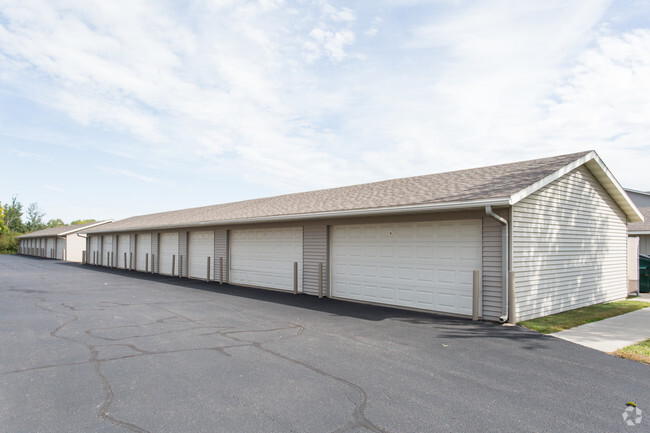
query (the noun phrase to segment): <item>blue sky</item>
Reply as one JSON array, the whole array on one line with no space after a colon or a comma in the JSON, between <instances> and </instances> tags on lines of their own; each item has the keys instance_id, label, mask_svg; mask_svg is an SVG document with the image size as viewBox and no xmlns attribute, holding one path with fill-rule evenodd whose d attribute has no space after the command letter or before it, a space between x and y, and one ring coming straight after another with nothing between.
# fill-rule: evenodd
<instances>
[{"instance_id":1,"label":"blue sky","mask_svg":"<svg viewBox=\"0 0 650 433\"><path fill-rule=\"evenodd\" d=\"M650 157L650 1L599 1L461 1L378 0L351 3L335 1L215 0L179 2L159 0L66 1L46 0L1 0L0 5L0 145L3 163L0 175L0 201L6 202L15 194L24 205L37 201L48 219L109 218L119 219L134 215L549 156L595 148L623 186L650 191Z\"/></svg>"}]
</instances>

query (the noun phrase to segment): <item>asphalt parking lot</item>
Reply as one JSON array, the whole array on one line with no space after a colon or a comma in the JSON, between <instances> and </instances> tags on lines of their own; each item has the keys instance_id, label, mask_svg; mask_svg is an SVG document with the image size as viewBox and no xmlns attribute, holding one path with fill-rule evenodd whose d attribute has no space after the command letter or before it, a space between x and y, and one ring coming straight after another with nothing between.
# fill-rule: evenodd
<instances>
[{"instance_id":1,"label":"asphalt parking lot","mask_svg":"<svg viewBox=\"0 0 650 433\"><path fill-rule=\"evenodd\" d=\"M650 431L650 367L520 328L317 298L122 271L16 256L0 256L0 430L8 432L407 432L615 432ZM635 401L644 414L639 424L627 427L622 416L628 401Z\"/></svg>"}]
</instances>

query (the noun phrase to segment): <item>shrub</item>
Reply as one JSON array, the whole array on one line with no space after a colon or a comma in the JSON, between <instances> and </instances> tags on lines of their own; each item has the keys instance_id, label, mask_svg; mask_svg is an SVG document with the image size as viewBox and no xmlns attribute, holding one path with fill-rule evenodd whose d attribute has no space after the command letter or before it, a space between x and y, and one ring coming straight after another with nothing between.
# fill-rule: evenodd
<instances>
[{"instance_id":1,"label":"shrub","mask_svg":"<svg viewBox=\"0 0 650 433\"><path fill-rule=\"evenodd\" d=\"M13 232L6 233L0 234L0 254L16 254L18 250L18 241L14 238L20 234Z\"/></svg>"}]
</instances>

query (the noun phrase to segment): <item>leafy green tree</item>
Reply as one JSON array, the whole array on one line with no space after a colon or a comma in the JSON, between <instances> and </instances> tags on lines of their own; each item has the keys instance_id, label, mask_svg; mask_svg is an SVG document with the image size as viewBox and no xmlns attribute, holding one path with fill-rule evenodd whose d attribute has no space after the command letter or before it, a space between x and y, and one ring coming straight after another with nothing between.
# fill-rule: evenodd
<instances>
[{"instance_id":1,"label":"leafy green tree","mask_svg":"<svg viewBox=\"0 0 650 433\"><path fill-rule=\"evenodd\" d=\"M8 227L10 231L20 233L26 233L26 228L22 221L22 204L18 201L16 196L13 196L12 199L11 204L5 205L4 214L4 224Z\"/></svg>"},{"instance_id":2,"label":"leafy green tree","mask_svg":"<svg viewBox=\"0 0 650 433\"><path fill-rule=\"evenodd\" d=\"M40 230L46 227L42 220L45 215L45 213L40 210L37 203L36 202L29 204L27 211L27 222L25 226L29 232Z\"/></svg>"},{"instance_id":3,"label":"leafy green tree","mask_svg":"<svg viewBox=\"0 0 650 433\"><path fill-rule=\"evenodd\" d=\"M60 219L52 219L48 221L46 225L47 228L51 228L65 226L65 223Z\"/></svg>"},{"instance_id":4,"label":"leafy green tree","mask_svg":"<svg viewBox=\"0 0 650 433\"><path fill-rule=\"evenodd\" d=\"M18 249L18 240L14 239L17 233L11 232L0 234L0 254L16 254Z\"/></svg>"},{"instance_id":5,"label":"leafy green tree","mask_svg":"<svg viewBox=\"0 0 650 433\"><path fill-rule=\"evenodd\" d=\"M95 222L97 221L94 219L85 219L83 220L75 220L70 223L70 225L74 225L90 223Z\"/></svg>"},{"instance_id":6,"label":"leafy green tree","mask_svg":"<svg viewBox=\"0 0 650 433\"><path fill-rule=\"evenodd\" d=\"M9 228L6 226L5 219L5 213L1 201L0 204L0 235L4 234L9 232Z\"/></svg>"}]
</instances>

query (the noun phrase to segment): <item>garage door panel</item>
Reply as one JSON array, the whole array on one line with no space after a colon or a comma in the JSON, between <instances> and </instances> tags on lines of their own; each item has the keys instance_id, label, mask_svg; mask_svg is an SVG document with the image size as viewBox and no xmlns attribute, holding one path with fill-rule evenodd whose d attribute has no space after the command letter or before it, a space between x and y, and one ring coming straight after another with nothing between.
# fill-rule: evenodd
<instances>
[{"instance_id":1,"label":"garage door panel","mask_svg":"<svg viewBox=\"0 0 650 433\"><path fill-rule=\"evenodd\" d=\"M160 243L159 272L160 274L169 275L176 274L177 270L172 268L177 268L178 253L179 249L179 235L176 231L172 233L160 233Z\"/></svg>"},{"instance_id":2,"label":"garage door panel","mask_svg":"<svg viewBox=\"0 0 650 433\"><path fill-rule=\"evenodd\" d=\"M234 284L271 288L275 289L293 291L294 283L294 262L298 262L298 290L302 291L302 263L303 251L302 230L301 226L292 228L252 229L232 230L231 235L231 268L230 281Z\"/></svg>"},{"instance_id":3,"label":"garage door panel","mask_svg":"<svg viewBox=\"0 0 650 433\"><path fill-rule=\"evenodd\" d=\"M210 258L211 268L213 268L214 244L214 231L198 231L194 232L190 232L189 241L189 278L206 279L208 276L208 270L207 262L209 256ZM210 275L210 279L214 279L214 275Z\"/></svg>"},{"instance_id":4,"label":"garage door panel","mask_svg":"<svg viewBox=\"0 0 650 433\"><path fill-rule=\"evenodd\" d=\"M117 256L116 261L118 268L124 269L128 269L129 265L130 255L130 235L118 235L118 252ZM124 258L126 253L126 259Z\"/></svg>"},{"instance_id":5,"label":"garage door panel","mask_svg":"<svg viewBox=\"0 0 650 433\"><path fill-rule=\"evenodd\" d=\"M60 238L58 238L56 242L57 251L56 255L57 259L62 260L64 259L64 251L66 247L66 239Z\"/></svg>"},{"instance_id":6,"label":"garage door panel","mask_svg":"<svg viewBox=\"0 0 650 433\"><path fill-rule=\"evenodd\" d=\"M108 235L107 235L103 237L103 253L110 252L112 251L113 242L112 244L112 236Z\"/></svg>"},{"instance_id":7,"label":"garage door panel","mask_svg":"<svg viewBox=\"0 0 650 433\"><path fill-rule=\"evenodd\" d=\"M100 262L99 251L99 236L92 236L90 240L90 254L88 255L88 259L89 263L94 264L99 264Z\"/></svg>"},{"instance_id":8,"label":"garage door panel","mask_svg":"<svg viewBox=\"0 0 650 433\"><path fill-rule=\"evenodd\" d=\"M471 315L473 271L481 269L481 221L453 222L399 223L395 224L338 226L331 229L332 263L332 292L335 297L462 314Z\"/></svg>"},{"instance_id":9,"label":"garage door panel","mask_svg":"<svg viewBox=\"0 0 650 433\"><path fill-rule=\"evenodd\" d=\"M138 234L136 237L136 270L140 271L144 271L149 270L149 265L148 260L151 261L151 234Z\"/></svg>"}]
</instances>

